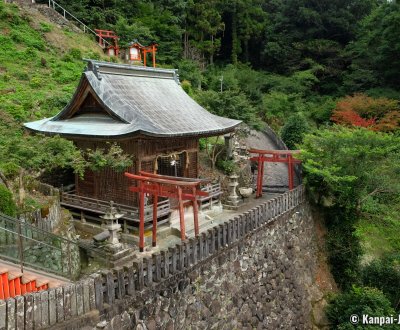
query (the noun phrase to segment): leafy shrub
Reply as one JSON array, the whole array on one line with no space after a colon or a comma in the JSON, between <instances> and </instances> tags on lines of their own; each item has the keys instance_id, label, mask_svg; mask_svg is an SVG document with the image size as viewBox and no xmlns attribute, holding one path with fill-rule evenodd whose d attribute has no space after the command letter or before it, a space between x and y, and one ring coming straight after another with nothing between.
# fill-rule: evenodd
<instances>
[{"instance_id":1,"label":"leafy shrub","mask_svg":"<svg viewBox=\"0 0 400 330\"><path fill-rule=\"evenodd\" d=\"M289 149L295 149L296 145L302 143L304 134L309 130L309 126L307 121L301 114L296 114L291 116L283 127L281 131L281 135L282 139L285 143Z\"/></svg>"},{"instance_id":2,"label":"leafy shrub","mask_svg":"<svg viewBox=\"0 0 400 330\"><path fill-rule=\"evenodd\" d=\"M328 212L327 220L328 232L326 239L326 250L328 254L328 259L333 277L338 285L343 289L349 289L352 284L358 282L359 278L360 264L360 260L362 252L361 245L359 239L356 235L354 226L355 216L342 210L332 209Z\"/></svg>"},{"instance_id":3,"label":"leafy shrub","mask_svg":"<svg viewBox=\"0 0 400 330\"><path fill-rule=\"evenodd\" d=\"M400 283L400 254L385 257L380 260L375 260L371 262L367 265L362 268L362 281L365 286L374 287L380 289L389 299L392 305L395 309L400 310L400 286L394 283Z\"/></svg>"},{"instance_id":4,"label":"leafy shrub","mask_svg":"<svg viewBox=\"0 0 400 330\"><path fill-rule=\"evenodd\" d=\"M370 316L375 316L379 317L393 315L394 311L385 295L380 291L374 288L362 287L353 287L349 292L336 295L332 298L326 310L326 314L329 320L332 324L332 329L376 329L376 326L361 325L361 324L353 326L350 322L350 315L357 315L361 321L362 319L362 315L368 314ZM386 325L384 329L396 329L396 325Z\"/></svg>"},{"instance_id":5,"label":"leafy shrub","mask_svg":"<svg viewBox=\"0 0 400 330\"><path fill-rule=\"evenodd\" d=\"M218 159L216 163L217 168L218 168L223 171L224 171L225 174L230 175L234 173L237 169L237 165L231 160L226 160Z\"/></svg>"},{"instance_id":6,"label":"leafy shrub","mask_svg":"<svg viewBox=\"0 0 400 330\"><path fill-rule=\"evenodd\" d=\"M247 98L244 93L236 91L225 91L223 92L207 91L196 93L196 100L209 111L220 116L229 117L229 118L242 120L251 126L257 129L261 128L262 125L260 120L257 116L257 111L256 109Z\"/></svg>"},{"instance_id":7,"label":"leafy shrub","mask_svg":"<svg viewBox=\"0 0 400 330\"><path fill-rule=\"evenodd\" d=\"M10 216L15 216L16 212L16 206L12 198L12 194L6 187L1 184L0 185L0 212L6 214Z\"/></svg>"},{"instance_id":8,"label":"leafy shrub","mask_svg":"<svg viewBox=\"0 0 400 330\"><path fill-rule=\"evenodd\" d=\"M385 98L373 98L363 94L356 94L353 96L347 96L343 99L339 100L333 113L331 119L334 122L341 125L348 126L368 127L374 130L381 131L393 131L400 128L400 105L399 101Z\"/></svg>"},{"instance_id":9,"label":"leafy shrub","mask_svg":"<svg viewBox=\"0 0 400 330\"><path fill-rule=\"evenodd\" d=\"M185 92L189 95L192 95L193 93L192 87L190 82L187 80L185 80L181 82L181 86Z\"/></svg>"}]
</instances>

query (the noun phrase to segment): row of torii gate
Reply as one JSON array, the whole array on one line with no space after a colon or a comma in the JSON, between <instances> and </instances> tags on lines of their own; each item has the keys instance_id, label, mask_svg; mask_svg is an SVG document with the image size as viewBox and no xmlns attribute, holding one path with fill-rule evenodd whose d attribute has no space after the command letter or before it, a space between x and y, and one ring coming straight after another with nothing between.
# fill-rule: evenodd
<instances>
[{"instance_id":1,"label":"row of torii gate","mask_svg":"<svg viewBox=\"0 0 400 330\"><path fill-rule=\"evenodd\" d=\"M145 196L152 196L153 202L152 235L152 246L155 247L157 240L157 206L159 197L178 199L181 239L183 242L186 238L184 214L184 201L191 201L193 208L195 236L199 236L198 202L198 198L202 196L208 196L208 192L202 191L199 185L209 183L210 180L181 177L176 177L156 174L143 171L139 171L139 174L125 173L125 177L136 181L136 185L128 187L130 191L138 193L139 207L139 250L143 253L145 244L144 235ZM294 187L294 165L302 162L294 157L300 151L284 150L268 150L250 149L249 152L256 155L249 159L257 163L258 168L256 186L256 198L262 197L262 192L264 172L264 163L269 162L276 162L288 164L288 186L291 191Z\"/></svg>"}]
</instances>

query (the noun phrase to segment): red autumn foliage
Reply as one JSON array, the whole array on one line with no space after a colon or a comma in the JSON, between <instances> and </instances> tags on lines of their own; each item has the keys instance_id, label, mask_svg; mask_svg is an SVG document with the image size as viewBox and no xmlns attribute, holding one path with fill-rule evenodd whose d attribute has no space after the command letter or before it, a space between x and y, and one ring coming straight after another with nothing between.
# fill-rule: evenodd
<instances>
[{"instance_id":1,"label":"red autumn foliage","mask_svg":"<svg viewBox=\"0 0 400 330\"><path fill-rule=\"evenodd\" d=\"M376 124L375 118L366 119L361 117L359 114L352 110L347 110L345 111L334 111L334 112L331 118L332 121L338 124L346 126L368 127L369 127Z\"/></svg>"},{"instance_id":2,"label":"red autumn foliage","mask_svg":"<svg viewBox=\"0 0 400 330\"><path fill-rule=\"evenodd\" d=\"M396 130L400 128L400 106L399 101L385 98L379 98L375 99L363 94L356 94L353 96L347 96L340 100L338 102L331 118L332 121L340 125L349 126L366 127L378 131L385 131L387 132Z\"/></svg>"}]
</instances>

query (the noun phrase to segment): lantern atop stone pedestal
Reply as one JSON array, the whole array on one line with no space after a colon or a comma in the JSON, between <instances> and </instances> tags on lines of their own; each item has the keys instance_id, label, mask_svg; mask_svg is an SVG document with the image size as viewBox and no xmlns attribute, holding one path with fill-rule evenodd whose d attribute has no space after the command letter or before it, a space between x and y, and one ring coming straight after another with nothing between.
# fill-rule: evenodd
<instances>
[{"instance_id":1,"label":"lantern atop stone pedestal","mask_svg":"<svg viewBox=\"0 0 400 330\"><path fill-rule=\"evenodd\" d=\"M105 220L106 224L106 226L105 226L108 230L110 234L109 238L108 239L109 244L116 245L114 246L118 246L120 245L118 237L118 233L121 229L121 225L118 223L118 219L119 219L124 216L124 214L120 214L114 206L114 202L110 200L110 207L104 215L99 217Z\"/></svg>"}]
</instances>

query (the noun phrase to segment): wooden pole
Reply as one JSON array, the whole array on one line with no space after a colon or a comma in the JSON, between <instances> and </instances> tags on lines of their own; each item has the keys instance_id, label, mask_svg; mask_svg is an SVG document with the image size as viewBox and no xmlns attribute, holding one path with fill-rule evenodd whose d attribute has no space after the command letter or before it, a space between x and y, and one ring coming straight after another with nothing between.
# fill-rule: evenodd
<instances>
[{"instance_id":1,"label":"wooden pole","mask_svg":"<svg viewBox=\"0 0 400 330\"><path fill-rule=\"evenodd\" d=\"M289 190L293 190L293 168L292 155L290 154L288 154L288 174L289 186Z\"/></svg>"},{"instance_id":2,"label":"wooden pole","mask_svg":"<svg viewBox=\"0 0 400 330\"><path fill-rule=\"evenodd\" d=\"M262 159L262 155L260 155L261 163L261 170L260 187L260 197L262 197L263 192L262 188L263 190L264 176L264 172L265 164L263 160Z\"/></svg>"},{"instance_id":3,"label":"wooden pole","mask_svg":"<svg viewBox=\"0 0 400 330\"><path fill-rule=\"evenodd\" d=\"M153 68L157 67L156 66L156 57L155 46L154 44L152 48L152 52Z\"/></svg>"},{"instance_id":4,"label":"wooden pole","mask_svg":"<svg viewBox=\"0 0 400 330\"><path fill-rule=\"evenodd\" d=\"M184 212L182 197L182 188L180 187L178 187L178 195L179 209L180 223L181 235L181 239L183 242L186 238L185 231Z\"/></svg>"},{"instance_id":5,"label":"wooden pole","mask_svg":"<svg viewBox=\"0 0 400 330\"><path fill-rule=\"evenodd\" d=\"M147 54L146 50L143 50L143 56L144 60L143 58L145 68L146 66Z\"/></svg>"},{"instance_id":6,"label":"wooden pole","mask_svg":"<svg viewBox=\"0 0 400 330\"><path fill-rule=\"evenodd\" d=\"M256 198L258 198L262 196L262 171L263 163L261 159L262 155L260 154L259 154L257 162L258 162L257 177L257 189Z\"/></svg>"},{"instance_id":7,"label":"wooden pole","mask_svg":"<svg viewBox=\"0 0 400 330\"><path fill-rule=\"evenodd\" d=\"M156 193L154 194L153 203L153 218L152 237L152 246L154 247L156 246L157 234L157 216L158 198L158 194Z\"/></svg>"},{"instance_id":8,"label":"wooden pole","mask_svg":"<svg viewBox=\"0 0 400 330\"><path fill-rule=\"evenodd\" d=\"M139 181L139 191L140 189L139 198L139 221L140 219L139 228L139 251L142 252L144 251L144 194L143 185L142 181Z\"/></svg>"},{"instance_id":9,"label":"wooden pole","mask_svg":"<svg viewBox=\"0 0 400 330\"><path fill-rule=\"evenodd\" d=\"M198 213L198 204L196 192L196 188L194 187L193 186L192 190L194 198L193 203L194 224L195 232L195 236L199 236L199 230Z\"/></svg>"}]
</instances>

